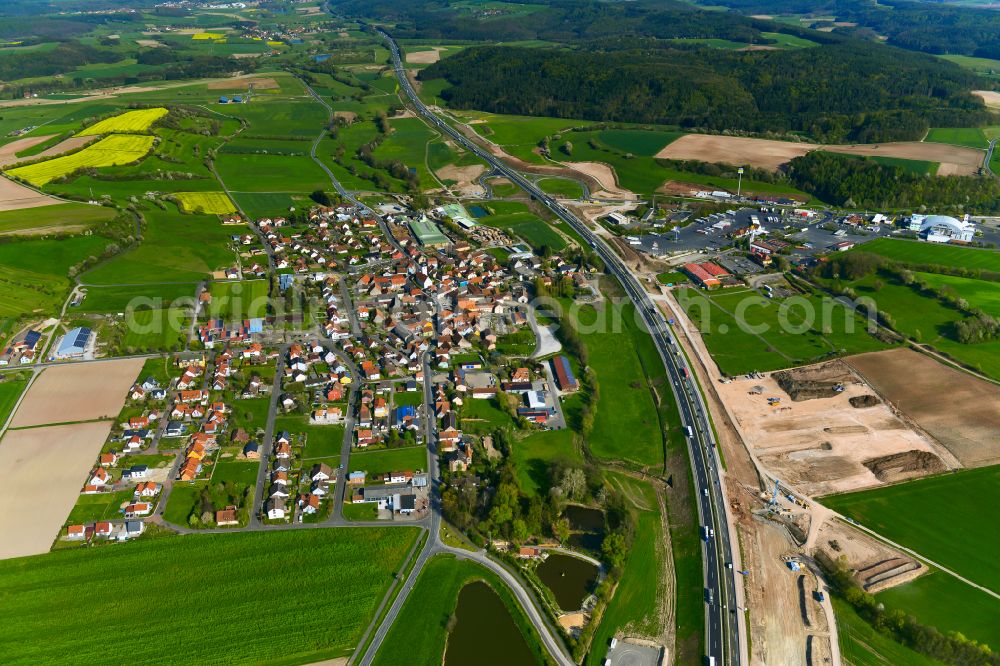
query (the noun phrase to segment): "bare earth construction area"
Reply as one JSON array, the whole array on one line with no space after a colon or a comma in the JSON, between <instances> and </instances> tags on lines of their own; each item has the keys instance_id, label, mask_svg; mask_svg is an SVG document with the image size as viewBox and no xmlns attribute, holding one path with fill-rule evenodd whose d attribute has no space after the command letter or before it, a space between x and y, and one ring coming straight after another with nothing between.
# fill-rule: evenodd
<instances>
[{"instance_id":1,"label":"bare earth construction area","mask_svg":"<svg viewBox=\"0 0 1000 666\"><path fill-rule=\"evenodd\" d=\"M55 426L8 432L0 442L0 469L15 470L0 488L0 502L6 509L0 513L0 559L47 553L79 496L79 492L89 469L110 432L111 422L93 422L82 424ZM39 488L45 488L44 500L39 500Z\"/></svg>"},{"instance_id":2,"label":"bare earth construction area","mask_svg":"<svg viewBox=\"0 0 1000 666\"><path fill-rule=\"evenodd\" d=\"M690 134L679 138L665 147L657 154L657 158L725 163L737 165L748 164L755 167L775 170L792 159L816 150L870 157L887 157L940 163L939 175L974 175L982 165L985 152L973 148L928 142L898 142L878 144L824 145L778 141L763 139L714 135Z\"/></svg>"},{"instance_id":3,"label":"bare earth construction area","mask_svg":"<svg viewBox=\"0 0 1000 666\"><path fill-rule=\"evenodd\" d=\"M964 466L975 467L1000 463L1000 440L996 435L1000 430L1000 387L944 365L920 353L907 349L896 349L851 357L848 361L878 392L883 398L951 451Z\"/></svg>"},{"instance_id":4,"label":"bare earth construction area","mask_svg":"<svg viewBox=\"0 0 1000 666\"><path fill-rule=\"evenodd\" d=\"M19 428L49 424L112 418L120 412L127 392L143 365L143 359L123 359L46 368L31 386L11 423L10 428Z\"/></svg>"},{"instance_id":5,"label":"bare earth construction area","mask_svg":"<svg viewBox=\"0 0 1000 666\"><path fill-rule=\"evenodd\" d=\"M958 467L958 461L928 437L910 428L882 402L874 398L870 389L840 361L815 366L809 366L753 379L741 378L719 387L719 393L730 407L748 445L759 460L781 480L808 495L832 494L871 487ZM843 386L842 392L835 392L833 386ZM768 399L780 399L771 406Z\"/></svg>"}]
</instances>

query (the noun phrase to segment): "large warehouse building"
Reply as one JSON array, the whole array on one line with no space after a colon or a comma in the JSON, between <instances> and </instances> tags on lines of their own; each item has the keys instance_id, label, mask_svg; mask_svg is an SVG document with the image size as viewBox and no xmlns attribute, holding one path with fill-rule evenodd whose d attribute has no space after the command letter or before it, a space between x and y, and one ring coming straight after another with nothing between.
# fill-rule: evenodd
<instances>
[{"instance_id":1,"label":"large warehouse building","mask_svg":"<svg viewBox=\"0 0 1000 666\"><path fill-rule=\"evenodd\" d=\"M961 221L949 216L941 215L925 215L913 214L910 219L909 229L916 232L925 240L938 243L959 242L967 243L973 241L976 230L975 225L969 221L967 214Z\"/></svg>"},{"instance_id":2,"label":"large warehouse building","mask_svg":"<svg viewBox=\"0 0 1000 666\"><path fill-rule=\"evenodd\" d=\"M73 358L80 357L84 355L90 342L92 334L91 328L81 327L70 330L61 340L55 353L55 358Z\"/></svg>"}]
</instances>

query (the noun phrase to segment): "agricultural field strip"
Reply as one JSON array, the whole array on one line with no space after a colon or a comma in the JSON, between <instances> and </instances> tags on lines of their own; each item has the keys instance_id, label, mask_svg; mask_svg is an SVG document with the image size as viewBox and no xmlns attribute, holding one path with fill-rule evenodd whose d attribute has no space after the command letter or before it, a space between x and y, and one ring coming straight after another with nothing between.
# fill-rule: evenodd
<instances>
[{"instance_id":1,"label":"agricultural field strip","mask_svg":"<svg viewBox=\"0 0 1000 666\"><path fill-rule=\"evenodd\" d=\"M162 107L134 110L102 120L80 131L76 136L90 136L118 132L124 133L141 132L147 131L152 124L167 114L168 110Z\"/></svg>"},{"instance_id":2,"label":"agricultural field strip","mask_svg":"<svg viewBox=\"0 0 1000 666\"><path fill-rule=\"evenodd\" d=\"M80 169L91 167L95 168L128 164L145 156L153 146L154 137L143 135L123 135L115 134L106 137L76 153L10 170L8 174L21 178L39 187L65 175L72 173Z\"/></svg>"}]
</instances>

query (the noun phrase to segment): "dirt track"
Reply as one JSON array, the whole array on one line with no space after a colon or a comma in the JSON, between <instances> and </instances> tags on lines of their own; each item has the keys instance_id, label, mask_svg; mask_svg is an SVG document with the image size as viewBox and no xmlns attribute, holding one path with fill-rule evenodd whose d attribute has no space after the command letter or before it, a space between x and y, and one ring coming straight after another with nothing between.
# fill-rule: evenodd
<instances>
[{"instance_id":1,"label":"dirt track","mask_svg":"<svg viewBox=\"0 0 1000 666\"><path fill-rule=\"evenodd\" d=\"M1000 462L1000 391L1000 387L944 365L924 355L909 349L896 349L851 357L848 362L868 380L878 392L907 418L940 442L965 466L983 466ZM947 391L940 390L947 385Z\"/></svg>"},{"instance_id":2,"label":"dirt track","mask_svg":"<svg viewBox=\"0 0 1000 666\"><path fill-rule=\"evenodd\" d=\"M17 428L56 423L62 423L116 417L124 404L127 391L137 376L144 363L143 359L125 359L90 363L78 363L46 368L29 388L9 427Z\"/></svg>"},{"instance_id":3,"label":"dirt track","mask_svg":"<svg viewBox=\"0 0 1000 666\"><path fill-rule=\"evenodd\" d=\"M0 503L5 508L0 514L0 559L4 559L48 552L76 501L87 474L110 431L110 421L56 426L8 432L0 443L0 469L17 471L8 475L0 489Z\"/></svg>"},{"instance_id":4,"label":"dirt track","mask_svg":"<svg viewBox=\"0 0 1000 666\"><path fill-rule=\"evenodd\" d=\"M775 170L788 161L817 149L825 151L857 155L890 157L940 163L940 174L974 175L982 165L984 151L972 148L931 142L896 142L879 144L823 145L731 136L691 134L682 137L663 148L655 157L661 158L725 163L737 165L746 164L756 167Z\"/></svg>"},{"instance_id":5,"label":"dirt track","mask_svg":"<svg viewBox=\"0 0 1000 666\"><path fill-rule=\"evenodd\" d=\"M479 196L483 194L483 189L476 180L485 172L485 167L479 163L471 166L460 167L453 165L448 165L436 171L435 175L443 181L454 180L456 184L449 187L453 192L457 192L462 196Z\"/></svg>"}]
</instances>

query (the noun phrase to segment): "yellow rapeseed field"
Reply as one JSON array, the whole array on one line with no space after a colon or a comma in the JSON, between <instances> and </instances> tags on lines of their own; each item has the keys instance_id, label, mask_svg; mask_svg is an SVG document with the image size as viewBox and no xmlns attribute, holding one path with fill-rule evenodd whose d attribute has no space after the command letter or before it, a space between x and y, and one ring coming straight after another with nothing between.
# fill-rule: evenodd
<instances>
[{"instance_id":1,"label":"yellow rapeseed field","mask_svg":"<svg viewBox=\"0 0 1000 666\"><path fill-rule=\"evenodd\" d=\"M192 39L197 40L214 40L221 39L225 37L225 35L220 33L203 32L199 33L192 34Z\"/></svg>"},{"instance_id":2,"label":"yellow rapeseed field","mask_svg":"<svg viewBox=\"0 0 1000 666\"><path fill-rule=\"evenodd\" d=\"M139 159L148 153L154 142L154 137L146 135L113 134L101 139L78 152L7 171L10 175L20 178L36 186L43 186L51 181L85 167L104 167L128 164Z\"/></svg>"},{"instance_id":3,"label":"yellow rapeseed field","mask_svg":"<svg viewBox=\"0 0 1000 666\"><path fill-rule=\"evenodd\" d=\"M200 211L209 214L216 214L221 215L235 212L235 206L224 192L180 192L172 195L177 199L184 210L190 212Z\"/></svg>"},{"instance_id":4,"label":"yellow rapeseed field","mask_svg":"<svg viewBox=\"0 0 1000 666\"><path fill-rule=\"evenodd\" d=\"M76 136L85 136L105 134L113 132L144 132L156 121L168 113L167 108L157 107L159 108L143 109L129 111L119 115L104 119L81 131Z\"/></svg>"}]
</instances>

